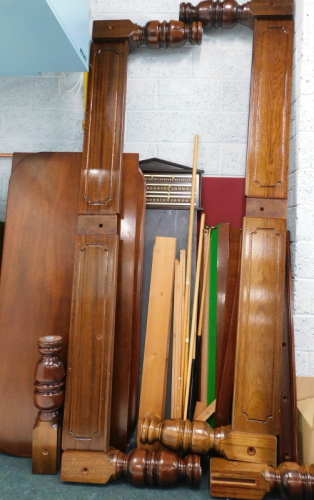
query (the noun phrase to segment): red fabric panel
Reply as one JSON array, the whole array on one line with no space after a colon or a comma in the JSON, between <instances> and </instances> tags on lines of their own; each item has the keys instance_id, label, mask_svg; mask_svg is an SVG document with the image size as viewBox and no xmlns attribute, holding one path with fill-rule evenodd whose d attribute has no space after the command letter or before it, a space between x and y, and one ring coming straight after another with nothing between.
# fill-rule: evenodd
<instances>
[{"instance_id":1,"label":"red fabric panel","mask_svg":"<svg viewBox=\"0 0 314 500\"><path fill-rule=\"evenodd\" d=\"M230 223L231 226L238 228L242 228L243 220L245 213L245 198L244 194L245 188L245 178L207 177L202 177L202 192L201 205L206 213L205 224L211 226L215 226L220 223Z\"/></svg>"}]
</instances>

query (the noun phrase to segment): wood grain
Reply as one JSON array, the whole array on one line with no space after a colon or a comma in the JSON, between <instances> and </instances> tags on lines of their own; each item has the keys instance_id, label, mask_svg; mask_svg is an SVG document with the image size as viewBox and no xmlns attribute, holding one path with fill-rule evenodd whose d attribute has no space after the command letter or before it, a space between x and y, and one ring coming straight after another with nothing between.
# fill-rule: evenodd
<instances>
[{"instance_id":1,"label":"wood grain","mask_svg":"<svg viewBox=\"0 0 314 500\"><path fill-rule=\"evenodd\" d=\"M0 360L1 366L0 389L0 448L10 454L20 456L30 456L32 448L32 432L37 412L33 404L34 370L38 359L37 342L41 335L51 336L57 334L63 337L63 350L60 357L66 365L72 282L73 278L73 257L77 219L76 214L80 176L80 153L38 153L25 156L21 162L17 160L10 179L7 208L5 241L3 251L2 272L0 290L0 337L1 341Z\"/></svg>"},{"instance_id":2,"label":"wood grain","mask_svg":"<svg viewBox=\"0 0 314 500\"><path fill-rule=\"evenodd\" d=\"M239 306L237 330L236 364L232 424L233 429L250 432L268 433L276 435L280 434L280 390L281 368L281 351L283 323L283 310L286 239L286 221L282 219L272 219L244 218L241 264L241 271L239 295Z\"/></svg>"},{"instance_id":3,"label":"wood grain","mask_svg":"<svg viewBox=\"0 0 314 500\"><path fill-rule=\"evenodd\" d=\"M94 233L90 234L89 225L81 226L76 238L69 338L67 381L67 388L65 400L62 442L62 449L104 451L108 451L109 447L115 318L117 293L119 226L119 217L121 198L121 189L126 83L129 45L126 39L121 41L99 42L93 41L90 51L90 66L80 188L78 208L78 219L87 214L98 217L103 213L105 217ZM116 217L116 225L110 234L108 227L112 228L112 216Z\"/></svg>"},{"instance_id":4,"label":"wood grain","mask_svg":"<svg viewBox=\"0 0 314 500\"><path fill-rule=\"evenodd\" d=\"M174 276L174 269L176 245L176 238L156 237L153 253L152 269L150 287L147 322L141 385L139 411L139 422L150 415L162 420L164 417L165 406L169 343L172 308L172 300ZM144 447L140 443L138 438L138 447Z\"/></svg>"},{"instance_id":5,"label":"wood grain","mask_svg":"<svg viewBox=\"0 0 314 500\"><path fill-rule=\"evenodd\" d=\"M127 58L129 49L127 41L118 41L107 43L93 43L91 47L89 81L84 138L81 191L79 213L110 213L115 214L119 212L120 202L121 172L124 129L124 115L126 84Z\"/></svg>"},{"instance_id":6,"label":"wood grain","mask_svg":"<svg viewBox=\"0 0 314 500\"><path fill-rule=\"evenodd\" d=\"M217 375L217 390L215 420L215 426L231 425L232 402L233 396L234 378L235 360L236 338L237 319L238 315L239 283L241 243L241 233L239 229L230 227L230 232L228 272L226 291L226 304L223 328L223 336L224 340L223 347L223 354L221 368Z\"/></svg>"},{"instance_id":7,"label":"wood grain","mask_svg":"<svg viewBox=\"0 0 314 500\"><path fill-rule=\"evenodd\" d=\"M77 220L77 206L80 182L81 153L52 153L22 154L14 154L13 169L9 189L6 222L6 237L3 250L2 282L0 288L0 319L1 329L0 336L3 348L0 352L2 375L0 379L0 413L1 417L0 440L0 449L10 454L20 456L32 456L32 433L37 411L33 404L34 368L38 359L37 346L38 339L42 334L53 335L57 332L63 337L62 361L66 364L67 357L74 261L74 255ZM136 400L138 371L137 373L138 339L135 335L135 346L132 339L132 362L133 378L131 383L132 399ZM138 271L137 287L140 291L141 284L140 271ZM23 363L15 363L16 356L23 357ZM137 261L128 265L141 267L141 262ZM86 224L90 229L97 227L97 223ZM126 218L129 208L124 202ZM138 248L142 248L142 243L138 242ZM23 408L23 419L21 419L21 408ZM21 290L28 290L21 296ZM135 420L133 408L133 425ZM125 161L128 155L124 155Z\"/></svg>"},{"instance_id":8,"label":"wood grain","mask_svg":"<svg viewBox=\"0 0 314 500\"><path fill-rule=\"evenodd\" d=\"M118 276L114 348L112 402L110 432L110 445L121 450L125 450L129 434L135 425L135 420L139 366L140 323L138 319L141 308L141 291L143 252L143 228L145 208L145 187L142 174L138 168L138 154L128 154L124 155L120 215ZM131 397L134 410L129 409Z\"/></svg>"},{"instance_id":9,"label":"wood grain","mask_svg":"<svg viewBox=\"0 0 314 500\"><path fill-rule=\"evenodd\" d=\"M290 131L290 120L292 69L293 20L277 20L267 19L255 21L252 69L250 106L247 157L246 176L246 196L251 197L287 198Z\"/></svg>"}]
</instances>

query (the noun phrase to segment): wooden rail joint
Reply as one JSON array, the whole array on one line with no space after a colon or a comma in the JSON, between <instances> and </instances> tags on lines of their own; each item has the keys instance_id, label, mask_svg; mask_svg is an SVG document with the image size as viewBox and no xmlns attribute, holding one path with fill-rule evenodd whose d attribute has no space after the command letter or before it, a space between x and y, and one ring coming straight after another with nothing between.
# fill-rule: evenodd
<instances>
[{"instance_id":1,"label":"wooden rail joint","mask_svg":"<svg viewBox=\"0 0 314 500\"><path fill-rule=\"evenodd\" d=\"M131 51L141 45L145 45L149 48L155 49L164 48L177 48L189 42L193 45L200 45L202 40L203 29L200 21L189 24L174 20L168 22L150 21L143 27L133 23L129 20L104 20L100 21L94 21L93 28L93 38L94 42L107 42L128 41L130 50Z\"/></svg>"}]
</instances>

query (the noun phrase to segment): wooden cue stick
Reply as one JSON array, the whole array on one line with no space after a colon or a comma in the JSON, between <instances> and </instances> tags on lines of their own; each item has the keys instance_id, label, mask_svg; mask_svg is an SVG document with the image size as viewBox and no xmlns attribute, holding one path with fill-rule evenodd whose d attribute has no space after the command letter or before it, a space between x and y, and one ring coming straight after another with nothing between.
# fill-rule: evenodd
<instances>
[{"instance_id":1,"label":"wooden cue stick","mask_svg":"<svg viewBox=\"0 0 314 500\"><path fill-rule=\"evenodd\" d=\"M186 249L182 249L180 252L181 274L181 288L182 292L181 305L181 337L180 360L180 383L179 394L177 395L178 399L178 403L177 418L183 418L183 352L185 345L185 340L184 317L185 292L186 270Z\"/></svg>"},{"instance_id":2,"label":"wooden cue stick","mask_svg":"<svg viewBox=\"0 0 314 500\"><path fill-rule=\"evenodd\" d=\"M203 242L205 219L205 213L202 213L201 217L199 233L198 252L197 259L196 274L194 290L193 308L192 315L192 320L190 337L189 348L189 354L186 381L185 390L184 421L187 417L188 405L189 397L191 376L192 358L195 357L195 347L197 324L198 302L199 289L200 275L201 265L203 246Z\"/></svg>"},{"instance_id":3,"label":"wooden cue stick","mask_svg":"<svg viewBox=\"0 0 314 500\"><path fill-rule=\"evenodd\" d=\"M198 148L199 136L195 134L194 141L193 166L192 173L191 199L190 208L188 238L187 255L186 274L185 291L184 302L184 322L183 326L184 330L184 344L182 354L182 386L183 394L185 394L186 388L186 379L188 359L189 330L190 316L190 300L191 274L192 252L192 247L193 225L194 219L195 197L195 190L197 166Z\"/></svg>"}]
</instances>

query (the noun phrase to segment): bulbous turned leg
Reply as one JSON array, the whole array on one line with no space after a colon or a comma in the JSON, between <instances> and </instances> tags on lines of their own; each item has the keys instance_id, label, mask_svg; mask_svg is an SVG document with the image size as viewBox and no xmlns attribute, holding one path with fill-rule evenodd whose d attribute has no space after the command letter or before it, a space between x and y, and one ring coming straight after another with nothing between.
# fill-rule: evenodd
<instances>
[{"instance_id":1,"label":"bulbous turned leg","mask_svg":"<svg viewBox=\"0 0 314 500\"><path fill-rule=\"evenodd\" d=\"M144 444L153 444L158 441L167 448L185 453L206 454L213 451L231 460L241 460L254 463L267 463L271 465L276 465L277 461L277 443L276 436L236 431L232 430L230 426L224 426L213 429L205 422L196 420L192 422L188 420L174 419L168 419L162 422L155 419L146 418L142 422L140 429L139 436L140 441Z\"/></svg>"},{"instance_id":2,"label":"bulbous turned leg","mask_svg":"<svg viewBox=\"0 0 314 500\"><path fill-rule=\"evenodd\" d=\"M188 455L183 459L178 457L174 452L163 450L150 452L146 450L135 449L129 455L119 452L116 461L116 478L125 477L129 483L136 485L165 486L173 485L179 482L185 481L192 487L198 487L200 482L201 474L200 457L197 455Z\"/></svg>"},{"instance_id":3,"label":"bulbous turned leg","mask_svg":"<svg viewBox=\"0 0 314 500\"><path fill-rule=\"evenodd\" d=\"M40 337L38 343L38 349L41 356L36 366L35 376L34 404L39 410L33 431L32 440L32 472L39 474L54 474L57 472L60 450L60 409L63 405L64 399L65 372L63 364L59 358L59 354L62 349L62 337L58 336L48 336L44 337Z\"/></svg>"},{"instance_id":4,"label":"bulbous turned leg","mask_svg":"<svg viewBox=\"0 0 314 500\"><path fill-rule=\"evenodd\" d=\"M65 451L62 456L61 481L92 483L105 484L120 479L124 479L134 486L147 485L161 487L173 485L179 482L186 482L191 487L198 487L200 482L201 472L200 456L196 455L189 455L182 459L173 452L165 450L150 452L146 450L134 449L128 455L116 450L107 453L97 452Z\"/></svg>"},{"instance_id":5,"label":"bulbous turned leg","mask_svg":"<svg viewBox=\"0 0 314 500\"><path fill-rule=\"evenodd\" d=\"M299 465L293 462L284 462L280 464L278 468L270 468L265 474L265 478L270 481L272 491L280 494L282 499L287 500L289 499L294 500L313 500L314 496L314 464L310 465Z\"/></svg>"},{"instance_id":6,"label":"bulbous turned leg","mask_svg":"<svg viewBox=\"0 0 314 500\"><path fill-rule=\"evenodd\" d=\"M190 3L181 3L180 8L179 17L182 22L190 23L192 22L201 21L205 29L220 28L226 29L234 27L238 23L245 25L252 28L254 19L249 7L249 2L239 6L236 0L226 0L220 1L208 0L206 1L201 1L198 5L194 6Z\"/></svg>"},{"instance_id":7,"label":"bulbous turned leg","mask_svg":"<svg viewBox=\"0 0 314 500\"><path fill-rule=\"evenodd\" d=\"M271 467L264 463L254 464L236 461L229 461L222 458L212 458L210 465L210 492L213 497L230 497L244 500L253 498L257 500L263 499L266 494L271 493L280 495L283 500L312 500L314 497L314 465L301 465L291 462L283 462L277 467Z\"/></svg>"},{"instance_id":8,"label":"bulbous turned leg","mask_svg":"<svg viewBox=\"0 0 314 500\"><path fill-rule=\"evenodd\" d=\"M219 442L226 437L230 429L229 427L222 429L212 429L207 422L197 421L192 422L188 420L174 419L167 419L161 422L155 419L145 418L142 423L140 431L140 441L144 444L152 444L159 440L163 446L168 448L186 453L190 452L200 454L205 454L214 449L218 450Z\"/></svg>"},{"instance_id":9,"label":"bulbous turned leg","mask_svg":"<svg viewBox=\"0 0 314 500\"><path fill-rule=\"evenodd\" d=\"M188 42L193 45L200 45L202 41L203 29L201 22L194 22L189 25L177 20L173 20L169 22L150 21L143 27L138 27L138 29L133 32L132 39L138 46L145 45L149 48L155 49L166 48L177 48L181 47Z\"/></svg>"}]
</instances>

